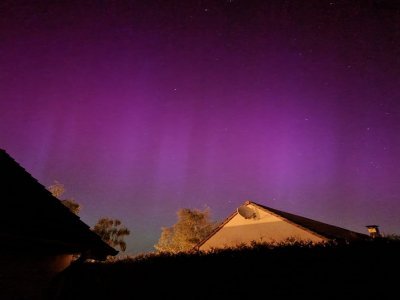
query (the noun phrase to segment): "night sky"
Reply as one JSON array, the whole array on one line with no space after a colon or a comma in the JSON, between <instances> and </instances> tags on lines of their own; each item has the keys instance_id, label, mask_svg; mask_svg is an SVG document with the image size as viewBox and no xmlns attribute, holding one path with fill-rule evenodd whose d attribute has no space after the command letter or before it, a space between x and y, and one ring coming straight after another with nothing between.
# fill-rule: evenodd
<instances>
[{"instance_id":1,"label":"night sky","mask_svg":"<svg viewBox=\"0 0 400 300\"><path fill-rule=\"evenodd\" d=\"M67 190L65 198L72 197L82 205L81 219L91 227L102 216L119 218L130 230L127 253L152 252L164 226L170 226L176 222L176 213L179 208L210 208L214 220L224 219L247 200L367 234L365 225L378 224L385 234L400 232L400 5L388 0L327 1L323 0L267 1L232 0L208 1L18 1L4 0L0 5L0 146L42 184L48 187L56 180L64 184Z\"/></svg>"}]
</instances>

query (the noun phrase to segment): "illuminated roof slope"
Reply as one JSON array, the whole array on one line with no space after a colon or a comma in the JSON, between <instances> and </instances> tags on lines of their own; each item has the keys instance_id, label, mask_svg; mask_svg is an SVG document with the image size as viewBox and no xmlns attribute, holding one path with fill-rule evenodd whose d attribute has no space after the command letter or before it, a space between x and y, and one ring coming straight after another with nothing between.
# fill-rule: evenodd
<instances>
[{"instance_id":1,"label":"illuminated roof slope","mask_svg":"<svg viewBox=\"0 0 400 300\"><path fill-rule=\"evenodd\" d=\"M83 254L88 258L104 260L108 255L115 255L119 252L108 245L83 222L57 199L10 156L4 150L0 149L0 191L2 214L0 221L0 251L19 252L34 252L46 254Z\"/></svg>"},{"instance_id":2,"label":"illuminated roof slope","mask_svg":"<svg viewBox=\"0 0 400 300\"><path fill-rule=\"evenodd\" d=\"M205 239L196 246L196 249L203 250L209 250L213 248L217 248L232 247L243 244L250 244L253 242L279 242L284 241L289 238L314 242L320 242L332 240L339 241L349 241L369 238L369 236L349 230L307 218L278 210L249 201L247 201L232 214Z\"/></svg>"}]
</instances>

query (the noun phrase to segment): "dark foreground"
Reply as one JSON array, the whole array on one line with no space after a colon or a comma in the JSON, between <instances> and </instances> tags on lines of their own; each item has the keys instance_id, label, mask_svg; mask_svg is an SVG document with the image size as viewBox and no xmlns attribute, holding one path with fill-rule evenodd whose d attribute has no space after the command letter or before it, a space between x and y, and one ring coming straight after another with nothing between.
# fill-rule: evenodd
<instances>
[{"instance_id":1,"label":"dark foreground","mask_svg":"<svg viewBox=\"0 0 400 300\"><path fill-rule=\"evenodd\" d=\"M400 241L383 239L346 245L311 246L306 244L297 244L275 248L259 245L249 248L219 251L208 254L150 255L137 257L133 259L108 263L85 263L71 267L57 277L48 292L49 300L98 299L250 299L257 297L264 299L272 299L278 297L285 299L392 299L397 298L400 281Z\"/></svg>"}]
</instances>

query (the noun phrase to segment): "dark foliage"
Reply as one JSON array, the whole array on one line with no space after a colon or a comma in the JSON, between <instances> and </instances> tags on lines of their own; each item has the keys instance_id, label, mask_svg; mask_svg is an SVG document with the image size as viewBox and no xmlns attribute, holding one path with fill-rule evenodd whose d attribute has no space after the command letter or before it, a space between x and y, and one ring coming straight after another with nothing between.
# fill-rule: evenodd
<instances>
[{"instance_id":1,"label":"dark foliage","mask_svg":"<svg viewBox=\"0 0 400 300\"><path fill-rule=\"evenodd\" d=\"M398 280L400 240L377 239L369 241L357 242L349 244L335 244L313 245L306 243L293 243L289 245L277 245L255 244L251 247L242 246L236 249L215 250L209 253L150 254L110 263L87 263L72 266L55 279L49 292L51 300L94 299L246 299L257 297L268 300L278 296L282 299L393 299L392 293L398 293L395 288Z\"/></svg>"},{"instance_id":2,"label":"dark foliage","mask_svg":"<svg viewBox=\"0 0 400 300\"><path fill-rule=\"evenodd\" d=\"M130 230L124 226L123 226L121 221L117 219L104 218L100 218L92 230L101 237L104 242L115 248L119 248L122 252L126 250L126 243L124 237L130 234Z\"/></svg>"}]
</instances>

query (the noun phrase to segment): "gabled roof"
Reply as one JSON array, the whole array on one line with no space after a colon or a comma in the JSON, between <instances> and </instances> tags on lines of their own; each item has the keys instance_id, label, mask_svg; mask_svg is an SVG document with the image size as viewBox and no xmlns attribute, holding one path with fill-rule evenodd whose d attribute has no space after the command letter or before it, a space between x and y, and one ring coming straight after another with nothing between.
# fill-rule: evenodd
<instances>
[{"instance_id":1,"label":"gabled roof","mask_svg":"<svg viewBox=\"0 0 400 300\"><path fill-rule=\"evenodd\" d=\"M369 235L363 234L339 227L290 213L271 208L251 201L247 201L241 206L246 207L250 205L266 212L269 214L274 216L287 223L291 224L320 238L323 240L348 241L363 239L368 239ZM238 209L228 217L200 243L195 246L195 249L198 249L218 233L235 217L239 214Z\"/></svg>"},{"instance_id":2,"label":"gabled roof","mask_svg":"<svg viewBox=\"0 0 400 300\"><path fill-rule=\"evenodd\" d=\"M99 259L104 259L109 255L115 255L119 252L108 245L83 222L57 199L10 156L4 150L0 149L0 194L2 214L0 218L0 251L50 253L48 254L75 253L84 253L88 258Z\"/></svg>"},{"instance_id":3,"label":"gabled roof","mask_svg":"<svg viewBox=\"0 0 400 300\"><path fill-rule=\"evenodd\" d=\"M348 241L367 238L370 236L363 234L346 229L325 223L304 217L289 213L278 210L265 206L251 202L252 204L257 206L276 215L305 229L315 233L330 240L344 240Z\"/></svg>"}]
</instances>

